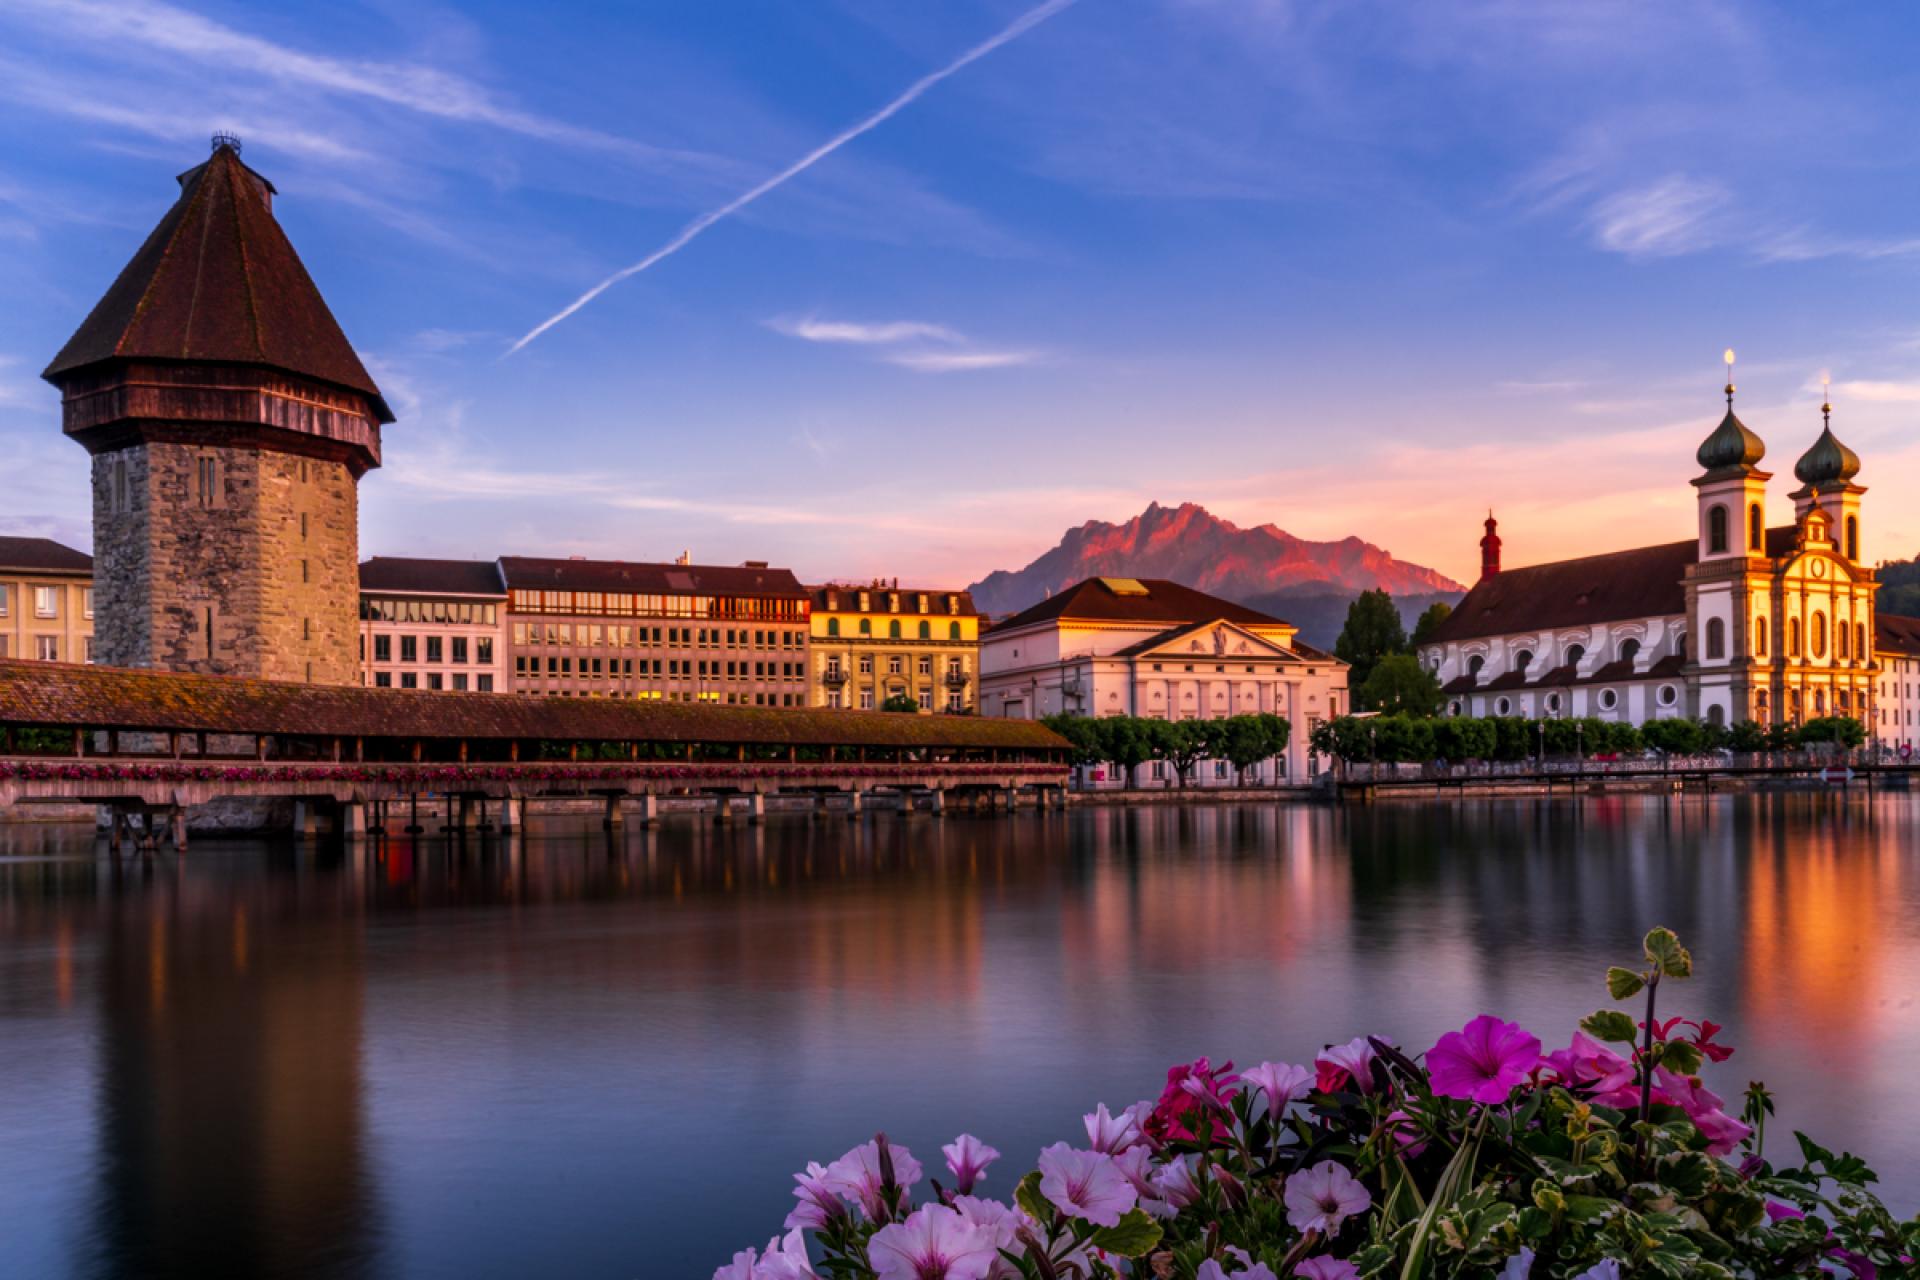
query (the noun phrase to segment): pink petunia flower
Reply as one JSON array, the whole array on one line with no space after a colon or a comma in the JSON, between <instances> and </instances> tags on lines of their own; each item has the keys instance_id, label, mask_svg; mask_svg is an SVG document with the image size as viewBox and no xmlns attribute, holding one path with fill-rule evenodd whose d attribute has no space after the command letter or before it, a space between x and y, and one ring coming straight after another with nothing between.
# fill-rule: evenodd
<instances>
[{"instance_id":1,"label":"pink petunia flower","mask_svg":"<svg viewBox=\"0 0 1920 1280\"><path fill-rule=\"evenodd\" d=\"M1208 1259L1201 1263L1196 1273L1196 1280L1278 1280L1274 1272L1264 1264L1250 1264L1230 1273L1225 1270L1219 1261ZM1296 1268L1295 1275L1307 1274Z\"/></svg>"},{"instance_id":2,"label":"pink petunia flower","mask_svg":"<svg viewBox=\"0 0 1920 1280\"><path fill-rule=\"evenodd\" d=\"M1518 1085L1524 1082L1541 1060L1541 1042L1520 1026L1483 1014L1470 1021L1462 1031L1445 1033L1428 1053L1427 1060L1433 1091L1439 1095L1490 1104L1504 1102Z\"/></svg>"},{"instance_id":3,"label":"pink petunia flower","mask_svg":"<svg viewBox=\"0 0 1920 1280\"><path fill-rule=\"evenodd\" d=\"M986 1280L998 1259L993 1229L969 1221L955 1209L931 1203L920 1208L901 1222L882 1227L867 1243L868 1260L879 1280Z\"/></svg>"},{"instance_id":4,"label":"pink petunia flower","mask_svg":"<svg viewBox=\"0 0 1920 1280\"><path fill-rule=\"evenodd\" d=\"M948 1168L955 1180L956 1190L961 1195L970 1194L986 1168L1000 1157L1000 1152L968 1134L962 1134L952 1143L942 1147Z\"/></svg>"},{"instance_id":5,"label":"pink petunia flower","mask_svg":"<svg viewBox=\"0 0 1920 1280\"><path fill-rule=\"evenodd\" d=\"M1026 1248L1018 1241L1018 1232L1024 1228L1039 1233L1038 1225L1023 1211L1000 1202L963 1195L954 1198L952 1206L966 1221L987 1231L996 1250L1010 1253L1017 1257L1024 1256ZM1003 1257L998 1259L988 1273L989 1280L1019 1280L1020 1272Z\"/></svg>"},{"instance_id":6,"label":"pink petunia flower","mask_svg":"<svg viewBox=\"0 0 1920 1280\"><path fill-rule=\"evenodd\" d=\"M1337 1092L1350 1086L1360 1092L1372 1092L1374 1085L1372 1065L1376 1055L1367 1037L1358 1037L1344 1045L1327 1047L1315 1058L1316 1088L1322 1092Z\"/></svg>"},{"instance_id":7,"label":"pink petunia flower","mask_svg":"<svg viewBox=\"0 0 1920 1280\"><path fill-rule=\"evenodd\" d=\"M1623 1109L1638 1103L1637 1069L1633 1062L1595 1041L1584 1033L1576 1031L1568 1048L1545 1056L1544 1061L1565 1086L1572 1088L1586 1087L1591 1089L1590 1098L1599 1105Z\"/></svg>"},{"instance_id":8,"label":"pink petunia flower","mask_svg":"<svg viewBox=\"0 0 1920 1280\"><path fill-rule=\"evenodd\" d=\"M1139 1195L1115 1164L1113 1157L1100 1152L1075 1150L1064 1143L1057 1143L1042 1151L1038 1162L1041 1175L1040 1190L1048 1200L1069 1215L1102 1226L1116 1226L1123 1215L1136 1205Z\"/></svg>"},{"instance_id":9,"label":"pink petunia flower","mask_svg":"<svg viewBox=\"0 0 1920 1280\"><path fill-rule=\"evenodd\" d=\"M1240 1074L1243 1084L1260 1089L1266 1094L1269 1114L1278 1118L1289 1104L1306 1098L1314 1085L1314 1074L1304 1067L1279 1063L1264 1062Z\"/></svg>"},{"instance_id":10,"label":"pink petunia flower","mask_svg":"<svg viewBox=\"0 0 1920 1280\"><path fill-rule=\"evenodd\" d=\"M1185 1208L1202 1199L1203 1189L1194 1174L1196 1156L1184 1155L1169 1161L1154 1174L1152 1179L1157 1197L1177 1210Z\"/></svg>"},{"instance_id":11,"label":"pink petunia flower","mask_svg":"<svg viewBox=\"0 0 1920 1280\"><path fill-rule=\"evenodd\" d=\"M1131 1108L1122 1110L1117 1116L1110 1113L1105 1103L1099 1103L1095 1112L1086 1114L1083 1118L1091 1150L1116 1155L1143 1141L1137 1116Z\"/></svg>"},{"instance_id":12,"label":"pink petunia flower","mask_svg":"<svg viewBox=\"0 0 1920 1280\"><path fill-rule=\"evenodd\" d=\"M1302 1232L1316 1229L1329 1236L1335 1234L1347 1217L1365 1210L1371 1203L1370 1193L1344 1167L1333 1161L1324 1161L1287 1178L1283 1195L1289 1223Z\"/></svg>"},{"instance_id":13,"label":"pink petunia flower","mask_svg":"<svg viewBox=\"0 0 1920 1280\"><path fill-rule=\"evenodd\" d=\"M1204 1055L1189 1064L1179 1064L1169 1069L1165 1089L1142 1128L1155 1140L1192 1139L1198 1136L1197 1126L1207 1123L1212 1137L1223 1138L1228 1131L1217 1113L1226 1111L1228 1099L1239 1083L1230 1060L1215 1069Z\"/></svg>"},{"instance_id":14,"label":"pink petunia flower","mask_svg":"<svg viewBox=\"0 0 1920 1280\"><path fill-rule=\"evenodd\" d=\"M827 1169L816 1162L809 1162L805 1171L794 1176L798 1186L793 1193L800 1202L788 1215L783 1225L788 1229L825 1230L833 1221L848 1214L847 1205L838 1192L826 1184Z\"/></svg>"},{"instance_id":15,"label":"pink petunia flower","mask_svg":"<svg viewBox=\"0 0 1920 1280\"><path fill-rule=\"evenodd\" d=\"M789 1231L785 1237L776 1237L769 1242L760 1260L752 1272L752 1280L820 1280L811 1265L802 1233L797 1229Z\"/></svg>"},{"instance_id":16,"label":"pink petunia flower","mask_svg":"<svg viewBox=\"0 0 1920 1280\"><path fill-rule=\"evenodd\" d=\"M1149 1197L1157 1194L1152 1182L1153 1170L1151 1153L1143 1146L1135 1146L1112 1157L1116 1168L1141 1197Z\"/></svg>"},{"instance_id":17,"label":"pink petunia flower","mask_svg":"<svg viewBox=\"0 0 1920 1280\"><path fill-rule=\"evenodd\" d=\"M1725 1113L1723 1099L1709 1090L1695 1077L1683 1076L1664 1067L1658 1067L1655 1076L1662 1099L1682 1108L1708 1141L1708 1154L1725 1155L1733 1151L1751 1132L1750 1127Z\"/></svg>"},{"instance_id":18,"label":"pink petunia flower","mask_svg":"<svg viewBox=\"0 0 1920 1280\"><path fill-rule=\"evenodd\" d=\"M717 1268L713 1276L713 1280L753 1280L754 1269L758 1259L755 1250L748 1248L735 1254L730 1264Z\"/></svg>"},{"instance_id":19,"label":"pink petunia flower","mask_svg":"<svg viewBox=\"0 0 1920 1280\"><path fill-rule=\"evenodd\" d=\"M1295 1268L1293 1274L1306 1280L1358 1280L1358 1270L1350 1261L1323 1255L1300 1262Z\"/></svg>"},{"instance_id":20,"label":"pink petunia flower","mask_svg":"<svg viewBox=\"0 0 1920 1280\"><path fill-rule=\"evenodd\" d=\"M869 1141L851 1150L827 1167L821 1179L823 1185L837 1194L857 1203L870 1220L879 1220L889 1212L882 1199L882 1177L880 1153L877 1141ZM906 1205L910 1188L919 1181L923 1170L906 1147L888 1144L899 1198L896 1208Z\"/></svg>"}]
</instances>

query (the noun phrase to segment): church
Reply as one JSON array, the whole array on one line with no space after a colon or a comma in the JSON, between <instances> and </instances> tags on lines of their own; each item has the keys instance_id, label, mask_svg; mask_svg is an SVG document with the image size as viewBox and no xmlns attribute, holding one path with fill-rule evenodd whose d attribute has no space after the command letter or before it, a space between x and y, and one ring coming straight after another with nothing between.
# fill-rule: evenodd
<instances>
[{"instance_id":1,"label":"church","mask_svg":"<svg viewBox=\"0 0 1920 1280\"><path fill-rule=\"evenodd\" d=\"M1822 404L1823 430L1794 466L1794 523L1766 528L1766 445L1736 414L1730 378L1725 416L1696 450L1697 531L1685 540L1528 567L1502 569L1496 521L1490 512L1484 526L1481 577L1419 654L1442 684L1447 715L1599 718L1640 724L1656 718L1693 717L1712 723L1792 724L1838 714L1875 725L1876 665L1873 569L1865 554L1859 457L1831 431L1831 404Z\"/></svg>"}]
</instances>

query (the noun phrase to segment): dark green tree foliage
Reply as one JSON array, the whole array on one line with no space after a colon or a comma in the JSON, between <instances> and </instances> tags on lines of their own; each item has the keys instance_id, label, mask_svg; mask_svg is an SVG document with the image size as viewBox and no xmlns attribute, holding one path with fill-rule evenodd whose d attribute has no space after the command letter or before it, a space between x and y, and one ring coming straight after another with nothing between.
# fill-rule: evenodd
<instances>
[{"instance_id":1,"label":"dark green tree foliage","mask_svg":"<svg viewBox=\"0 0 1920 1280\"><path fill-rule=\"evenodd\" d=\"M1890 562L1881 566L1875 574L1880 586L1875 603L1877 611L1908 617L1920 617L1920 556L1912 560Z\"/></svg>"},{"instance_id":2,"label":"dark green tree foliage","mask_svg":"<svg viewBox=\"0 0 1920 1280\"><path fill-rule=\"evenodd\" d=\"M1183 786L1195 764L1203 758L1226 759L1242 776L1247 768L1284 752L1290 740L1290 724L1284 717L1268 714L1250 714L1215 720L1168 721L1128 716L1089 717L1061 714L1043 718L1043 723L1074 745L1074 765L1111 764L1121 771L1122 780L1131 783L1134 768L1151 760L1163 760L1174 767Z\"/></svg>"},{"instance_id":3,"label":"dark green tree foliage","mask_svg":"<svg viewBox=\"0 0 1920 1280\"><path fill-rule=\"evenodd\" d=\"M1728 731L1726 746L1737 752L1759 752L1771 749L1770 736L1767 728L1749 719L1736 722Z\"/></svg>"},{"instance_id":4,"label":"dark green tree foliage","mask_svg":"<svg viewBox=\"0 0 1920 1280\"><path fill-rule=\"evenodd\" d=\"M1393 653L1381 659L1358 692L1359 700L1366 708L1383 712L1429 717L1439 710L1442 697L1440 684L1434 676L1421 666L1417 657L1410 653Z\"/></svg>"},{"instance_id":5,"label":"dark green tree foliage","mask_svg":"<svg viewBox=\"0 0 1920 1280\"><path fill-rule=\"evenodd\" d=\"M1699 721L1683 718L1651 720L1641 727L1641 735L1647 746L1668 755L1684 755L1697 753L1706 747L1705 727Z\"/></svg>"},{"instance_id":6,"label":"dark green tree foliage","mask_svg":"<svg viewBox=\"0 0 1920 1280\"><path fill-rule=\"evenodd\" d=\"M1410 641L1410 647L1416 651L1422 646L1431 642L1434 632L1451 614L1453 606L1443 601L1435 601L1424 610L1417 620Z\"/></svg>"},{"instance_id":7,"label":"dark green tree foliage","mask_svg":"<svg viewBox=\"0 0 1920 1280\"><path fill-rule=\"evenodd\" d=\"M1826 716L1810 720L1801 725L1795 735L1796 744L1801 746L1830 744L1847 748L1857 748L1865 743L1865 731L1860 722L1850 717L1838 716Z\"/></svg>"},{"instance_id":8,"label":"dark green tree foliage","mask_svg":"<svg viewBox=\"0 0 1920 1280\"><path fill-rule=\"evenodd\" d=\"M1454 717L1435 720L1433 729L1435 758L1457 763L1466 761L1488 759L1492 755L1497 739L1495 727L1491 721L1481 718Z\"/></svg>"},{"instance_id":9,"label":"dark green tree foliage","mask_svg":"<svg viewBox=\"0 0 1920 1280\"><path fill-rule=\"evenodd\" d=\"M1388 592L1383 589L1363 591L1349 606L1345 624L1335 646L1335 654L1350 665L1349 688L1359 692L1383 657L1406 650L1407 638L1398 610Z\"/></svg>"},{"instance_id":10,"label":"dark green tree foliage","mask_svg":"<svg viewBox=\"0 0 1920 1280\"><path fill-rule=\"evenodd\" d=\"M880 703L878 711L892 713L917 713L920 709L918 704L912 696L904 694L892 694Z\"/></svg>"},{"instance_id":11,"label":"dark green tree foliage","mask_svg":"<svg viewBox=\"0 0 1920 1280\"><path fill-rule=\"evenodd\" d=\"M1098 764L1107 759L1099 730L1099 722L1091 718L1067 713L1059 713L1043 717L1041 723L1068 741L1073 746L1072 765L1083 766Z\"/></svg>"}]
</instances>

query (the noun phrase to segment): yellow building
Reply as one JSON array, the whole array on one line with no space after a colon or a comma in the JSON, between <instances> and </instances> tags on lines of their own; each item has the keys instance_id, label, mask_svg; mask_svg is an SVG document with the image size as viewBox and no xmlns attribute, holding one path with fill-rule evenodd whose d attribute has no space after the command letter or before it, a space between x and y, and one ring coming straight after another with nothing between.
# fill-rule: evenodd
<instances>
[{"instance_id":1,"label":"yellow building","mask_svg":"<svg viewBox=\"0 0 1920 1280\"><path fill-rule=\"evenodd\" d=\"M897 580L860 585L832 584L810 587L811 605L809 703L814 707L877 709L896 696L910 699L921 712L967 713L976 710L980 619L968 592L900 587Z\"/></svg>"},{"instance_id":2,"label":"yellow building","mask_svg":"<svg viewBox=\"0 0 1920 1280\"><path fill-rule=\"evenodd\" d=\"M91 661L94 623L92 557L45 538L30 537L0 537L0 658L20 658L78 663Z\"/></svg>"}]
</instances>

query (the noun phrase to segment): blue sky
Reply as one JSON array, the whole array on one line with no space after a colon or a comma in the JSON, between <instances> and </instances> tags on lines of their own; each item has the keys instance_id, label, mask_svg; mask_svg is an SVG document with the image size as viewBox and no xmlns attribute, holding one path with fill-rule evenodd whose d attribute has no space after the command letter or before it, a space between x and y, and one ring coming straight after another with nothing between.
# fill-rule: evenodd
<instances>
[{"instance_id":1,"label":"blue sky","mask_svg":"<svg viewBox=\"0 0 1920 1280\"><path fill-rule=\"evenodd\" d=\"M281 192L276 212L401 417L361 495L363 553L490 556L502 552L777 561L811 578L877 575L959 583L1026 562L1072 524L1185 500L1313 538L1358 535L1465 579L1477 562L1478 515L1495 506L1513 563L1688 535L1692 449L1718 418L1721 348L1738 348L1741 415L1769 441L1780 517L1792 462L1817 433L1821 374L1833 377L1836 431L1865 457L1873 557L1919 551L1920 409L1918 15L1901 6L1185 0L924 3L894 0L252 4L7 0L0 10L0 449L10 461L0 529L86 540L85 454L59 436L55 395L35 377L164 209L215 128L231 129ZM978 58L513 351L582 294L871 118L972 50Z\"/></svg>"}]
</instances>

